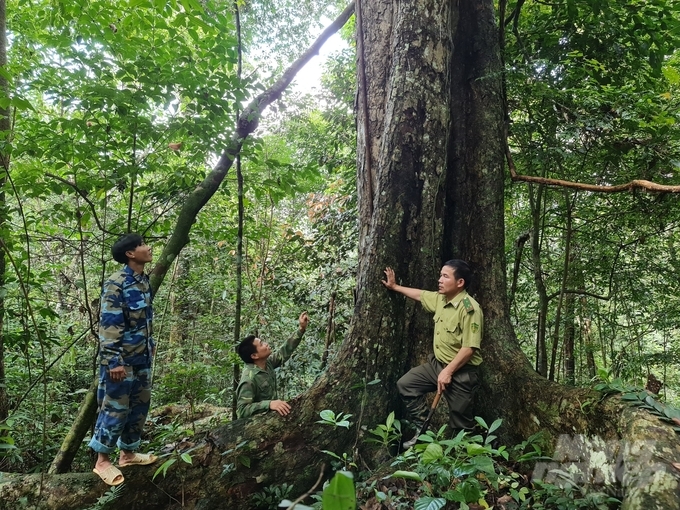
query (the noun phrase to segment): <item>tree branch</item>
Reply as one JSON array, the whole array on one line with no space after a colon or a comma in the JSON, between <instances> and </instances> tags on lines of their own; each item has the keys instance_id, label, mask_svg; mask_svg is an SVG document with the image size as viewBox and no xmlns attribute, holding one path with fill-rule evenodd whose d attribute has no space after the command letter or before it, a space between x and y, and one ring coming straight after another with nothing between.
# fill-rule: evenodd
<instances>
[{"instance_id":1,"label":"tree branch","mask_svg":"<svg viewBox=\"0 0 680 510\"><path fill-rule=\"evenodd\" d=\"M76 184L66 179L54 174L50 173L46 173L45 176L52 178L69 186L73 188L76 193L83 198L83 199L88 205L92 213L94 219L99 229L104 233L111 235L115 235L115 233L109 231L104 228L99 219L97 215L95 206L89 198L87 197L87 193L83 190L79 188Z\"/></svg>"},{"instance_id":2,"label":"tree branch","mask_svg":"<svg viewBox=\"0 0 680 510\"><path fill-rule=\"evenodd\" d=\"M261 113L269 104L278 99L300 70L320 49L327 39L341 28L354 12L355 2L351 2L332 24L327 27L316 40L283 74L272 86L254 99L239 117L235 131L214 168L187 198L179 214L175 228L151 274L151 285L155 292L160 286L170 266L181 250L189 241L189 232L199 212L217 190L231 167L236 156L240 151L245 138L257 128Z\"/></svg>"},{"instance_id":3,"label":"tree branch","mask_svg":"<svg viewBox=\"0 0 680 510\"><path fill-rule=\"evenodd\" d=\"M547 300L551 300L557 297L561 294L573 294L592 297L597 299L606 301L611 299L611 295L604 296L595 294L584 290L578 290L567 289L563 290L557 291L547 296Z\"/></svg>"},{"instance_id":4,"label":"tree branch","mask_svg":"<svg viewBox=\"0 0 680 510\"><path fill-rule=\"evenodd\" d=\"M673 193L680 193L680 185L662 185L646 180L633 180L625 184L615 185L595 185L557 179L547 178L535 176L519 175L516 170L509 147L506 136L505 148L506 156L512 180L542 184L553 186L592 192L607 193L615 193L637 189L643 189L652 192L662 193L666 192Z\"/></svg>"},{"instance_id":5,"label":"tree branch","mask_svg":"<svg viewBox=\"0 0 680 510\"><path fill-rule=\"evenodd\" d=\"M303 501L305 498L309 497L312 493L319 485L322 480L325 469L325 464L322 463L319 476L316 482L313 487L304 494L296 499L292 503L288 508L288 510L293 510L299 502Z\"/></svg>"}]
</instances>

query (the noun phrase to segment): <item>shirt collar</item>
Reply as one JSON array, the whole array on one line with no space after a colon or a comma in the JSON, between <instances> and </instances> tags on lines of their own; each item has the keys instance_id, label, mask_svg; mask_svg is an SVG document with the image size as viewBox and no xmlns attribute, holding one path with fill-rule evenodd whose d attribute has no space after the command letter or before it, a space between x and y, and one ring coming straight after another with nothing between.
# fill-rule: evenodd
<instances>
[{"instance_id":1,"label":"shirt collar","mask_svg":"<svg viewBox=\"0 0 680 510\"><path fill-rule=\"evenodd\" d=\"M464 289L448 302L445 302L444 306L446 306L450 305L455 309L457 309L461 301L468 295L466 290ZM446 299L444 296L444 300Z\"/></svg>"},{"instance_id":2,"label":"shirt collar","mask_svg":"<svg viewBox=\"0 0 680 510\"><path fill-rule=\"evenodd\" d=\"M266 371L255 364L253 363L248 363L244 365L248 368L251 368L259 371L266 372Z\"/></svg>"},{"instance_id":3,"label":"shirt collar","mask_svg":"<svg viewBox=\"0 0 680 510\"><path fill-rule=\"evenodd\" d=\"M146 279L147 275L145 273L139 274L135 273L132 269L131 267L126 264L123 269L124 273L128 276L132 277L136 280L140 282L142 282Z\"/></svg>"}]
</instances>

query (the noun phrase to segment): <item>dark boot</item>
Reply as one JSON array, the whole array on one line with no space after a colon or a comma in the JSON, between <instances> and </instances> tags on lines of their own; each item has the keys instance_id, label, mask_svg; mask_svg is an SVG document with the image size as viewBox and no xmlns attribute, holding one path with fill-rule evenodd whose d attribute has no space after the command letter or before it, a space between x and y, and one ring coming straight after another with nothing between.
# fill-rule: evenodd
<instances>
[{"instance_id":1,"label":"dark boot","mask_svg":"<svg viewBox=\"0 0 680 510\"><path fill-rule=\"evenodd\" d=\"M409 440L404 442L402 446L405 451L416 443L429 411L425 397L420 397L412 398L402 397L402 400L411 424L415 429L415 436Z\"/></svg>"},{"instance_id":2,"label":"dark boot","mask_svg":"<svg viewBox=\"0 0 680 510\"><path fill-rule=\"evenodd\" d=\"M407 450L416 444L417 440L418 440L419 434L417 431L416 433L410 440L403 442L402 446L403 450Z\"/></svg>"}]
</instances>

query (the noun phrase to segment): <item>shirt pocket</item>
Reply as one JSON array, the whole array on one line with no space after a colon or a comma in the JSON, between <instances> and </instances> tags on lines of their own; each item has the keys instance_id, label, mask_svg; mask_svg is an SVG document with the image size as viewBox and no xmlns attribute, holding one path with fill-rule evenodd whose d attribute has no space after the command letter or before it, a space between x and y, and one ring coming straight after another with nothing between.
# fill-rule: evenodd
<instances>
[{"instance_id":1,"label":"shirt pocket","mask_svg":"<svg viewBox=\"0 0 680 510\"><path fill-rule=\"evenodd\" d=\"M272 400L273 398L274 389L272 383L266 379L258 381L258 389L259 391L258 400Z\"/></svg>"},{"instance_id":2,"label":"shirt pocket","mask_svg":"<svg viewBox=\"0 0 680 510\"><path fill-rule=\"evenodd\" d=\"M446 336L447 340L455 345L461 345L462 331L462 325L460 324L460 320L457 316L446 320L442 319L441 329Z\"/></svg>"},{"instance_id":3,"label":"shirt pocket","mask_svg":"<svg viewBox=\"0 0 680 510\"><path fill-rule=\"evenodd\" d=\"M125 316L126 322L129 328L130 332L136 332L145 328L147 321L147 307L145 302L141 301L138 301L129 303L124 307L123 312Z\"/></svg>"}]
</instances>

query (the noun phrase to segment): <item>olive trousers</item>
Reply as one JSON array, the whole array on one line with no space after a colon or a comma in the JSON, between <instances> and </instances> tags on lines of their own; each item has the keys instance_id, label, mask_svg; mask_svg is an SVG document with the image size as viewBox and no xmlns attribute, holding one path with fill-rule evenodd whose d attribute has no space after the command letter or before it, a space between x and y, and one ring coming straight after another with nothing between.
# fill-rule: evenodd
<instances>
[{"instance_id":1,"label":"olive trousers","mask_svg":"<svg viewBox=\"0 0 680 510\"><path fill-rule=\"evenodd\" d=\"M397 385L401 397L404 403L408 416L407 416L418 431L426 419L429 409L425 398L426 394L437 390L437 377L447 365L436 359L432 353L426 363L412 369L398 380ZM473 406L474 396L479 386L479 371L477 366L466 364L453 374L451 382L446 388L443 394L449 408L449 425L454 433L460 430L472 430L475 425Z\"/></svg>"}]
</instances>

